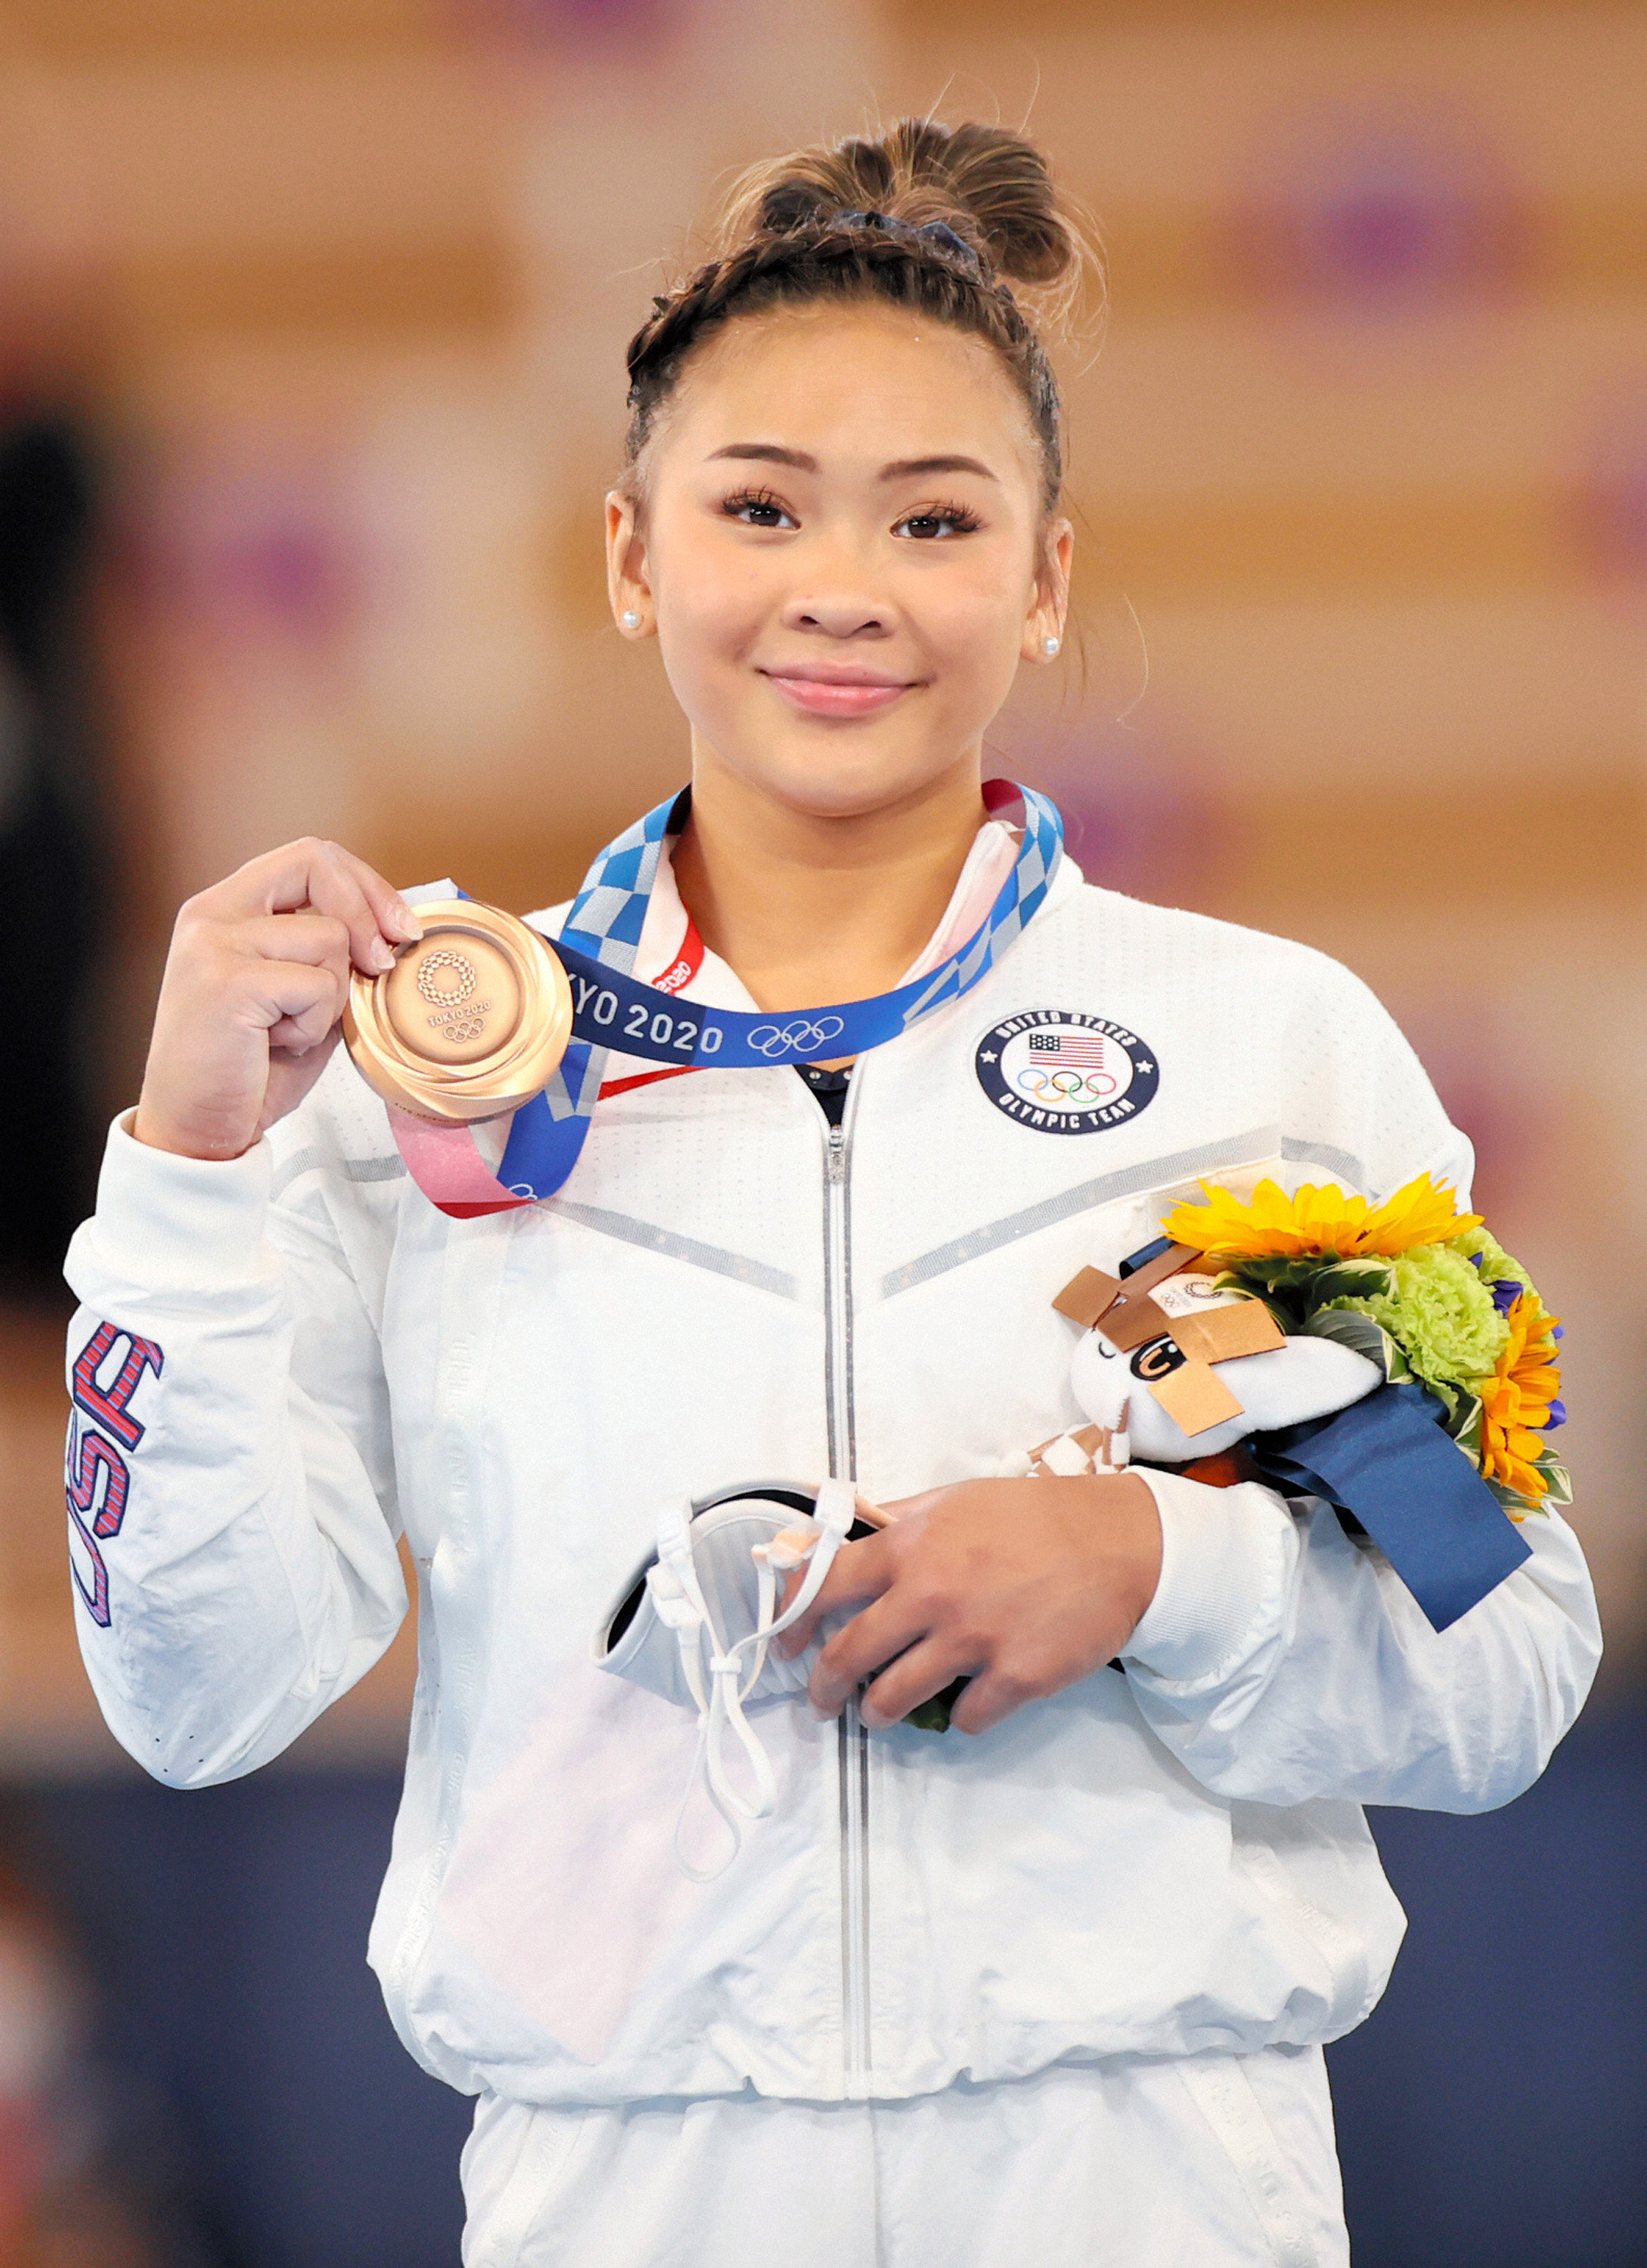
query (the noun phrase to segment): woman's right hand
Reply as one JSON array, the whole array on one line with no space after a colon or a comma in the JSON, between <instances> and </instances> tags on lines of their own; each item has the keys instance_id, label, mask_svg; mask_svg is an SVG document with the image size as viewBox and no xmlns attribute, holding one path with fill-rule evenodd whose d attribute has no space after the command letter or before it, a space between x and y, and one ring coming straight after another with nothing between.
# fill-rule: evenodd
<instances>
[{"instance_id":1,"label":"woman's right hand","mask_svg":"<svg viewBox=\"0 0 1647 2268\"><path fill-rule=\"evenodd\" d=\"M240 1156L309 1093L333 1050L352 971L375 976L392 967L395 950L422 935L416 914L380 875L333 843L306 837L249 862L222 882L185 902L177 918L157 1008L134 1134L150 1146L206 1160Z\"/></svg>"}]
</instances>

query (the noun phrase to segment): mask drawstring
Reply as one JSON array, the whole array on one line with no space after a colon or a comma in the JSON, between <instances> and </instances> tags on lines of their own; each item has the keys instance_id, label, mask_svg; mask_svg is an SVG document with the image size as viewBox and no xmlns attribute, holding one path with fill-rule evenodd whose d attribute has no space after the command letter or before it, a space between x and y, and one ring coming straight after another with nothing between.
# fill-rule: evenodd
<instances>
[{"instance_id":1,"label":"mask drawstring","mask_svg":"<svg viewBox=\"0 0 1647 2268\"><path fill-rule=\"evenodd\" d=\"M780 1617L772 1621L779 1572L789 1572L798 1558L783 1566L774 1560L772 1545L753 1547L758 1571L759 1615L757 1631L735 1647L756 1645L754 1664L743 1690L746 1696L754 1687L764 1666L770 1641L799 1620L813 1603L856 1516L857 1495L853 1484L831 1480L819 1485L812 1521L819 1533L807 1557L807 1572L794 1601Z\"/></svg>"},{"instance_id":2,"label":"mask drawstring","mask_svg":"<svg viewBox=\"0 0 1647 2268\"><path fill-rule=\"evenodd\" d=\"M762 1675L772 1640L800 1619L814 1602L856 1513L856 1492L851 1484L830 1480L818 1489L814 1517L803 1526L799 1517L785 1537L814 1534L804 1551L774 1553L771 1544L752 1547L757 1574L757 1627L727 1647L716 1630L692 1560L691 1501L673 1503L659 1519L657 1558L646 1579L659 1620L675 1631L685 1683L698 1713L699 1735L689 1782L676 1823L673 1845L683 1871L698 1881L713 1881L729 1866L741 1849L742 1825L769 1815L777 1802L777 1784L770 1760L742 1706ZM731 1845L720 1864L705 1870L692 1864L681 1845L686 1812L700 1775L712 1804L730 1831ZM754 1780L754 1797L739 1794L727 1774L723 1743L729 1725L744 1751ZM774 1618L779 1574L789 1572L804 1557L807 1571L794 1599L782 1615ZM750 1648L754 1653L746 1670L741 1658Z\"/></svg>"}]
</instances>

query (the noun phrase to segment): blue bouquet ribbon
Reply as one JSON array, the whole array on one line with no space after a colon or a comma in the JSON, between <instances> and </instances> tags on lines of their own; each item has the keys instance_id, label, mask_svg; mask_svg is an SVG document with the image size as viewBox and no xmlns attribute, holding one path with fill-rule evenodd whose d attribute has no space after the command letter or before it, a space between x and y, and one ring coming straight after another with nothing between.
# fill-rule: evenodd
<instances>
[{"instance_id":1,"label":"blue bouquet ribbon","mask_svg":"<svg viewBox=\"0 0 1647 2268\"><path fill-rule=\"evenodd\" d=\"M1418 1384L1388 1382L1348 1409L1326 1417L1253 1436L1247 1447L1262 1474L1284 1490L1318 1496L1354 1516L1385 1556L1437 1632L1448 1628L1532 1556L1530 1548L1469 1459L1444 1431L1440 1403Z\"/></svg>"}]
</instances>

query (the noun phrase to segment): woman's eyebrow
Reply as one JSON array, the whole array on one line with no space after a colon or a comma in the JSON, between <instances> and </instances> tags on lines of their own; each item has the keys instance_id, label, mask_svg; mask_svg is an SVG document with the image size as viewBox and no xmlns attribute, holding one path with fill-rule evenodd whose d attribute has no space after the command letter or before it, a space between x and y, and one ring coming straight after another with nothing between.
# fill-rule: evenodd
<instances>
[{"instance_id":1,"label":"woman's eyebrow","mask_svg":"<svg viewBox=\"0 0 1647 2268\"><path fill-rule=\"evenodd\" d=\"M969 473L993 481L998 477L979 460L960 454L940 454L915 460L896 461L884 467L879 477L883 482L928 475Z\"/></svg>"},{"instance_id":2,"label":"woman's eyebrow","mask_svg":"<svg viewBox=\"0 0 1647 2268\"><path fill-rule=\"evenodd\" d=\"M994 482L998 477L980 460L961 454L937 454L927 457L891 462L883 467L878 477L883 482L934 475L969 473ZM817 460L806 453L773 444L738 441L714 451L706 461L734 460L771 462L814 475L822 469Z\"/></svg>"},{"instance_id":3,"label":"woman's eyebrow","mask_svg":"<svg viewBox=\"0 0 1647 2268\"><path fill-rule=\"evenodd\" d=\"M707 461L731 460L763 461L783 465L806 473L816 474L820 470L817 460L809 454L776 445L752 443L733 443L713 453Z\"/></svg>"}]
</instances>

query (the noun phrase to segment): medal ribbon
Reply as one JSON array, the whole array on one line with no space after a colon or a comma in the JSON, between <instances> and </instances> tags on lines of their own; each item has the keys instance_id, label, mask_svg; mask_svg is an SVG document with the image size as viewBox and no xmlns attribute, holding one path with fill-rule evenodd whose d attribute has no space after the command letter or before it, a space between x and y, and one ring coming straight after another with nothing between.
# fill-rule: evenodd
<instances>
[{"instance_id":1,"label":"medal ribbon","mask_svg":"<svg viewBox=\"0 0 1647 2268\"><path fill-rule=\"evenodd\" d=\"M975 985L1014 941L1043 902L1062 855L1062 820L1049 799L1006 780L985 783L983 799L992 816L1021 806L1023 833L1014 867L980 928L940 967L883 996L802 1011L766 1013L706 1007L635 979L631 973L664 845L686 823L690 790L660 805L598 854L553 946L572 984L572 1038L546 1090L515 1112L499 1172L486 1167L468 1126L438 1126L392 1108L389 1121L409 1170L432 1203L454 1218L469 1218L542 1200L565 1184L582 1149L610 1049L678 1070L766 1068L857 1055L897 1037Z\"/></svg>"}]
</instances>

